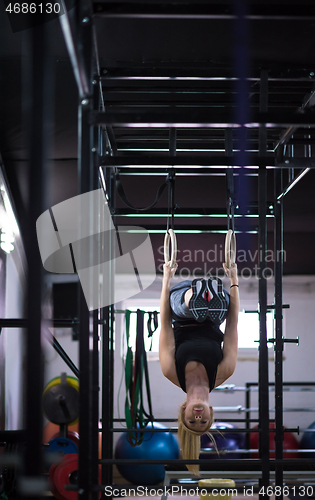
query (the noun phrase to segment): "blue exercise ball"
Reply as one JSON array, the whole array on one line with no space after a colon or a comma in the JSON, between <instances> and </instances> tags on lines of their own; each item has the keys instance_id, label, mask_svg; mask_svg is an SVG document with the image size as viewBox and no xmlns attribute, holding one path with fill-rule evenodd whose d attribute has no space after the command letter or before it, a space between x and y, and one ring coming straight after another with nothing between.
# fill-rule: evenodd
<instances>
[{"instance_id":1,"label":"blue exercise ball","mask_svg":"<svg viewBox=\"0 0 315 500\"><path fill-rule=\"evenodd\" d=\"M144 433L144 437L142 443L136 446L131 446L128 440L129 433L125 432L120 437L117 442L115 449L115 459L156 459L160 460L179 459L179 446L175 437L172 433L168 432ZM150 485L157 484L163 481L165 473L164 465L156 465L152 464L144 465L126 465L117 463L117 467L122 476L127 480L134 484L143 485ZM167 428L159 422L148 423L147 428L162 429Z\"/></svg>"},{"instance_id":2,"label":"blue exercise ball","mask_svg":"<svg viewBox=\"0 0 315 500\"><path fill-rule=\"evenodd\" d=\"M304 432L299 446L300 446L301 449L306 449L304 450L311 449L315 449L315 422L314 422L306 429L311 430L313 430L313 432ZM315 452L309 452L311 453L300 454L304 458L315 458Z\"/></svg>"},{"instance_id":3,"label":"blue exercise ball","mask_svg":"<svg viewBox=\"0 0 315 500\"><path fill-rule=\"evenodd\" d=\"M245 434L241 433L223 432L228 429L237 429L237 427L230 423L224 422L215 422L212 426L209 432L211 433L216 444L219 454L217 452L214 444L210 437L206 434L201 436L201 451L206 448L209 448L213 453L207 453L205 452L200 455L200 459L215 459L220 458L225 459L239 459L244 457L245 454L237 453L238 449L245 449ZM224 450L230 451L235 451L235 453L224 453Z\"/></svg>"}]
</instances>

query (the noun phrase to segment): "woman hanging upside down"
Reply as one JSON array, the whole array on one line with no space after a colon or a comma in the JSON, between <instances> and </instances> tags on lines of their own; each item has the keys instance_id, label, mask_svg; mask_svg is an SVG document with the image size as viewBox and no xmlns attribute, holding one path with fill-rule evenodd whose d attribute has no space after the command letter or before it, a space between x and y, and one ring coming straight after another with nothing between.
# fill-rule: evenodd
<instances>
[{"instance_id":1,"label":"woman hanging upside down","mask_svg":"<svg viewBox=\"0 0 315 500\"><path fill-rule=\"evenodd\" d=\"M237 266L234 262L229 269L223 264L226 275L230 278L230 294L223 288L222 281L218 278L186 280L170 288L170 282L176 272L177 264L171 269L170 262L163 266L163 279L160 306L161 330L160 334L159 357L162 371L164 376L187 393L186 401L181 405L178 420L178 431L183 459L198 459L200 451L200 436L208 432L214 420L213 409L209 404L209 392L226 381L233 374L236 364L238 347L237 336L237 328L239 308L239 296ZM199 474L199 467L195 465L187 465L188 469L195 474ZM218 326L226 319L224 335Z\"/></svg>"}]
</instances>

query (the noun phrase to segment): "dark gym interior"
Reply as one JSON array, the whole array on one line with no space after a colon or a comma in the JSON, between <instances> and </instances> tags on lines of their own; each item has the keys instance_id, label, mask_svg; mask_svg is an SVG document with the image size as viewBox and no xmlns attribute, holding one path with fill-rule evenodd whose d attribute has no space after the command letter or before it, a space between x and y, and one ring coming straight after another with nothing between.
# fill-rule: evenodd
<instances>
[{"instance_id":1,"label":"dark gym interior","mask_svg":"<svg viewBox=\"0 0 315 500\"><path fill-rule=\"evenodd\" d=\"M7 193L19 230L13 254L0 247L1 328L8 339L12 328L21 332L19 352L14 361L13 340L0 341L0 376L5 388L11 375L10 389L0 391L0 434L2 443L26 442L26 449L17 448L23 459L23 467L17 466L17 481L21 489L12 488L11 498L42 498L42 391L52 372L43 371L41 339L43 318L49 317L56 334L59 318L65 318L62 328L71 328L72 341L80 376L80 437L78 499L99 498L94 487L98 479L98 427L102 425L103 474L100 484L113 484L114 418L118 418L116 404L117 357L122 320L115 318L114 304L91 311L86 308L77 278L67 276L59 300L60 317L53 316L46 302L47 278L51 287L54 279L43 268L36 237L36 220L45 211L62 202L104 186L101 178L105 178L110 210L115 226L139 226L148 230L155 260L156 282L143 296L158 306L157 291L161 283L164 235L170 223L176 234L180 278L222 271L225 235L232 223L236 238L239 275L248 295L255 288L260 309L260 325L264 324L271 299L275 313L274 363L269 361L265 326L260 326L260 358L253 369L259 388L259 423L263 436L268 438L268 384L272 380L276 396L276 452L279 462L270 466L268 448L259 456L260 486L270 485L270 471L274 471L275 485L283 485L285 468L282 461L283 383L291 383L298 372L298 382L312 383L315 378L312 361L313 313L315 261L313 257L315 222L314 186L315 178L314 144L315 66L315 4L309 0L209 0L165 2L158 0L121 1L97 0L60 1L55 15L44 17L37 4L37 14L14 12L14 3L6 0L0 4L0 157L2 192ZM290 337L285 355L289 360L295 337L299 334L302 353L292 370L282 364L283 335ZM314 455L300 458L301 465L291 464L291 470L314 471ZM8 394L19 394L18 414L10 416ZM287 334L282 327L282 311L292 292L293 303L286 321ZM246 456L242 465L226 463L225 468L233 471L252 466ZM242 386L251 379L243 380L244 362L234 381ZM18 289L25 278L25 283L14 308L15 280ZM97 349L98 324L102 331L102 352ZM96 403L95 388L101 386L102 401ZM267 279L258 273L265 267L272 270ZM301 428L315 420L311 411ZM2 195L0 219L7 208ZM216 248L204 268L204 257ZM269 297L271 282L275 287L274 296ZM281 262L274 257L284 250ZM55 281L55 293L63 276ZM151 383L158 385L156 372ZM158 189L168 180L162 193ZM308 337L303 345L303 331ZM82 301L76 301L78 290ZM315 477L307 476L313 485Z\"/></svg>"}]
</instances>

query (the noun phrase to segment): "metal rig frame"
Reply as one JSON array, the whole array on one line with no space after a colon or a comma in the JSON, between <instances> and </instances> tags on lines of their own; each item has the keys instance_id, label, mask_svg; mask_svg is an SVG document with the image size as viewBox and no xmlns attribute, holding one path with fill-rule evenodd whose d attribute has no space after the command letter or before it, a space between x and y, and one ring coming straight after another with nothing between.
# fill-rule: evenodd
<instances>
[{"instance_id":1,"label":"metal rig frame","mask_svg":"<svg viewBox=\"0 0 315 500\"><path fill-rule=\"evenodd\" d=\"M153 3L94 2L81 0L68 13L62 0L66 13L60 20L79 93L79 162L80 194L98 188L98 166L104 169L110 207L115 208L114 168L121 167L121 172L140 173L159 173L161 168L178 165L178 171L205 174L215 171L218 165L258 166L258 186L259 244L261 248L259 291L260 346L259 351L259 417L260 457L254 464L263 471L259 486L268 486L270 478L269 441L269 391L266 316L268 308L266 279L265 275L267 242L267 166L274 168L274 227L276 256L283 248L283 197L308 170L315 167L315 161L309 151L297 158L292 152L294 143L297 151L307 148L311 141L314 116L309 111L314 99L312 88L314 81L309 69L290 71L286 68L253 70L249 78L245 67L240 67L237 75L232 68L169 67L157 64L126 68L100 68L94 19L103 16L125 17L152 16L160 19L196 16L213 18L224 15L238 17L231 7L221 12L221 7L205 3L176 2L176 7L157 0ZM41 396L42 392L41 337L41 283L42 265L38 253L32 251L37 240L35 232L36 217L41 211L45 189L43 166L46 81L45 76L45 24L34 31L32 37L33 71L30 81L32 104L30 192L29 239L26 243L29 273L28 314L27 357L32 362L27 366L26 405L27 442L21 493L26 499L30 490L33 498L41 497ZM102 484L112 484L113 423L113 334L114 311L112 306L89 314L81 292L79 326L80 350L80 408L79 499L97 499L99 494L98 479L99 363L98 356L99 336L102 340L103 373L102 396ZM275 265L275 302L276 336L274 341L275 357L275 441L276 445L275 476L276 485L282 486L284 469L283 448L282 352L284 342L282 330L282 284L283 262L278 259ZM225 91L225 104L230 103L236 88L240 99L245 97L249 83L259 86L252 109L245 108L237 117L223 106L219 112L212 110L210 114L202 105L204 99L211 106L211 96L205 94L208 87L219 86ZM186 127L193 127L192 134L215 149L218 144L225 152L221 155L209 156L184 152L176 157L173 147L171 155L163 154L169 129L178 131L177 142L186 142ZM153 124L161 142L161 154L153 155L143 151L136 155L117 155L118 145L124 141L134 143L138 135L150 142L148 124ZM297 16L313 16L312 8L270 6L256 7L250 14L243 16L242 23L253 17L290 19ZM268 102L288 84L293 85L294 103L284 112L268 111ZM175 94L188 85L200 93L195 101L193 113L173 105L174 93L179 104L186 98ZM237 141L241 153L233 155L233 147L226 147L224 128L240 131ZM256 146L257 153L245 154L247 139ZM212 460L210 465L222 467L224 462ZM224 468L232 467L235 461L225 460ZM241 465L251 468L252 461L244 460ZM166 101L170 107L153 107ZM163 96L159 91L162 87L170 92ZM136 99L134 89L144 90ZM117 217L131 211L117 210ZM248 138L241 135L249 125ZM300 107L301 114L294 111L306 96ZM176 78L179 69L185 78ZM105 102L111 105L111 111L106 111ZM156 89L155 95L146 91ZM140 102L147 106L138 108ZM296 176L294 168L300 169ZM114 89L119 84L119 92Z\"/></svg>"}]
</instances>

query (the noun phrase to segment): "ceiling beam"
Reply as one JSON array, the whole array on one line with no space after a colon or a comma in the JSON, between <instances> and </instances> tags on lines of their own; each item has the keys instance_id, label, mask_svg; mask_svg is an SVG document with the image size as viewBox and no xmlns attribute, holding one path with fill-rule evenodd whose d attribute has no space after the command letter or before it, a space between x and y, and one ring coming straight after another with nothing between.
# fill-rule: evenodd
<instances>
[{"instance_id":1,"label":"ceiling beam","mask_svg":"<svg viewBox=\"0 0 315 500\"><path fill-rule=\"evenodd\" d=\"M94 2L94 16L98 17L115 18L125 18L129 19L140 18L175 19L190 19L237 20L238 16L235 7L232 2L228 2L218 4L200 1L196 2L189 2L181 0L174 2L157 1L151 2L118 2L102 1ZM315 6L305 1L298 5L285 5L280 2L264 2L264 4L248 5L244 16L246 20L261 21L287 21L291 20L298 21L310 21L315 20Z\"/></svg>"},{"instance_id":2,"label":"ceiling beam","mask_svg":"<svg viewBox=\"0 0 315 500\"><path fill-rule=\"evenodd\" d=\"M200 128L228 128L226 127L238 128L242 125L236 118L232 110L224 110L206 109L203 107L194 107L185 109L169 107L169 108L151 107L146 109L140 108L122 108L118 111L110 111L106 113L92 111L90 114L90 125L109 125L130 128L144 127L159 128L167 128L172 127L185 128L189 127ZM296 126L301 127L315 127L315 116L311 111L305 110L304 114L300 113L285 112L277 113L270 111L266 113L258 112L252 112L250 120L243 126L250 128L258 128L261 124L271 128L278 127Z\"/></svg>"},{"instance_id":3,"label":"ceiling beam","mask_svg":"<svg viewBox=\"0 0 315 500\"><path fill-rule=\"evenodd\" d=\"M226 234L227 230L226 225L204 225L182 224L176 226L175 231L176 234L190 234L213 233L219 233ZM144 230L148 231L151 234L165 234L166 230L166 225L162 225L144 224L142 222L141 226L126 225L124 224L120 226L118 223L118 229L120 233L125 232L140 233ZM235 228L235 233L250 233L254 234L258 233L258 225L256 224L241 230Z\"/></svg>"},{"instance_id":4,"label":"ceiling beam","mask_svg":"<svg viewBox=\"0 0 315 500\"><path fill-rule=\"evenodd\" d=\"M232 156L201 156L197 155L171 156L164 155L156 156L151 155L141 156L111 156L109 155L100 157L100 163L104 166L131 166L146 167L150 165L157 167L174 166L189 167L194 165L203 167L218 166L226 167L231 165L236 166L275 166L275 155L268 155L265 157L260 157L257 155L250 153L246 159L246 164L241 164L240 160L236 154Z\"/></svg>"},{"instance_id":5,"label":"ceiling beam","mask_svg":"<svg viewBox=\"0 0 315 500\"><path fill-rule=\"evenodd\" d=\"M174 214L176 218L186 217L197 218L201 217L210 218L227 218L226 208L217 208L176 208ZM123 217L141 217L164 218L168 216L169 212L167 208L153 208L145 212L137 210L138 209L132 210L129 208L121 208L115 207L115 215ZM254 218L258 216L258 204L252 203L246 207L246 217ZM273 205L271 202L266 205L266 212L267 216L272 217L274 216ZM239 218L245 216L237 205L234 210L235 212L235 217Z\"/></svg>"}]
</instances>

